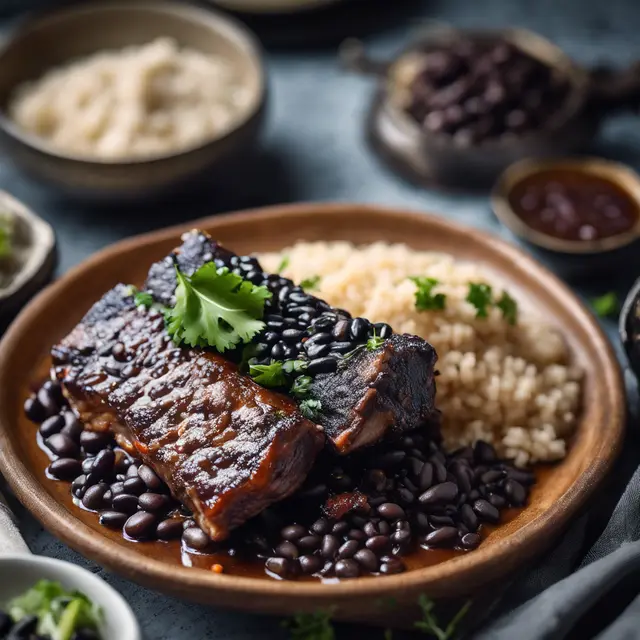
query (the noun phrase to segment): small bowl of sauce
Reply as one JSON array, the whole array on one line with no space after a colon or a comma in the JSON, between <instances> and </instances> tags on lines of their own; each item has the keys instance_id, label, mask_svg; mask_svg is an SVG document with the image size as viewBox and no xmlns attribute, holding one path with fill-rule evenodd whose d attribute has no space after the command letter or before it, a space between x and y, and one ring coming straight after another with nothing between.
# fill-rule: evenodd
<instances>
[{"instance_id":1,"label":"small bowl of sauce","mask_svg":"<svg viewBox=\"0 0 640 640\"><path fill-rule=\"evenodd\" d=\"M516 235L546 252L555 254L575 263L578 257L585 258L579 263L584 265L587 258L600 257L599 266L608 261L612 267L623 249L628 250L640 237L640 176L624 165L600 159L579 159L552 161L525 160L510 166L500 177L493 190L492 202L495 215Z\"/></svg>"}]
</instances>

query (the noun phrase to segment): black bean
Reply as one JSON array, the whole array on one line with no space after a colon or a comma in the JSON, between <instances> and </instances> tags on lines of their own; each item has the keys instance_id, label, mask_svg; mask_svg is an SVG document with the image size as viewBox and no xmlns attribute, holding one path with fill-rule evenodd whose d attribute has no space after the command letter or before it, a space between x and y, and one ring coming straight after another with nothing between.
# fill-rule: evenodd
<instances>
[{"instance_id":1,"label":"black bean","mask_svg":"<svg viewBox=\"0 0 640 640\"><path fill-rule=\"evenodd\" d=\"M405 518L405 512L403 508L399 505L395 503L388 502L381 505L377 508L378 514L384 518L391 521L395 520L399 520Z\"/></svg>"},{"instance_id":2,"label":"black bean","mask_svg":"<svg viewBox=\"0 0 640 640\"><path fill-rule=\"evenodd\" d=\"M55 415L50 417L43 421L39 428L39 432L43 438L47 438L51 436L60 432L65 425L64 418L60 415Z\"/></svg>"},{"instance_id":3,"label":"black bean","mask_svg":"<svg viewBox=\"0 0 640 640\"><path fill-rule=\"evenodd\" d=\"M326 344L313 344L309 345L306 342L304 346L307 355L310 359L319 358L325 356L329 353L330 349L330 345Z\"/></svg>"},{"instance_id":4,"label":"black bean","mask_svg":"<svg viewBox=\"0 0 640 640\"><path fill-rule=\"evenodd\" d=\"M140 511L128 518L124 526L124 531L127 536L135 540L140 540L150 538L155 531L157 524L157 520L154 515L144 511ZM191 531L194 529L190 529L187 531Z\"/></svg>"},{"instance_id":5,"label":"black bean","mask_svg":"<svg viewBox=\"0 0 640 640\"><path fill-rule=\"evenodd\" d=\"M356 540L349 540L341 545L338 550L337 559L344 559L353 557L360 547L360 543Z\"/></svg>"},{"instance_id":6,"label":"black bean","mask_svg":"<svg viewBox=\"0 0 640 640\"><path fill-rule=\"evenodd\" d=\"M331 342L331 334L327 332L319 332L310 337L304 344L306 349L307 349L313 345L320 345L327 344Z\"/></svg>"},{"instance_id":7,"label":"black bean","mask_svg":"<svg viewBox=\"0 0 640 640\"><path fill-rule=\"evenodd\" d=\"M331 332L332 339L333 338L341 341L346 339L349 333L349 329L350 323L348 320L341 320L336 323Z\"/></svg>"},{"instance_id":8,"label":"black bean","mask_svg":"<svg viewBox=\"0 0 640 640\"><path fill-rule=\"evenodd\" d=\"M283 342L278 342L271 348L271 357L275 360L284 360L286 347Z\"/></svg>"},{"instance_id":9,"label":"black bean","mask_svg":"<svg viewBox=\"0 0 640 640\"><path fill-rule=\"evenodd\" d=\"M410 531L411 527L410 523L406 520L401 520L399 521L394 524L396 530L403 530Z\"/></svg>"},{"instance_id":10,"label":"black bean","mask_svg":"<svg viewBox=\"0 0 640 640\"><path fill-rule=\"evenodd\" d=\"M164 541L168 541L180 538L183 531L183 523L181 520L174 518L170 518L160 522L157 526L156 533L157 538Z\"/></svg>"},{"instance_id":11,"label":"black bean","mask_svg":"<svg viewBox=\"0 0 640 640\"><path fill-rule=\"evenodd\" d=\"M430 526L428 516L425 514L419 512L414 514L415 522L416 527L421 531L425 531L429 530Z\"/></svg>"},{"instance_id":12,"label":"black bean","mask_svg":"<svg viewBox=\"0 0 640 640\"><path fill-rule=\"evenodd\" d=\"M376 323L374 326L376 330L376 334L381 338L384 339L390 338L393 333L391 326L385 323Z\"/></svg>"},{"instance_id":13,"label":"black bean","mask_svg":"<svg viewBox=\"0 0 640 640\"><path fill-rule=\"evenodd\" d=\"M370 469L366 475L366 479L367 483L371 485L376 491L382 491L386 484L387 479L385 474L382 470L378 469Z\"/></svg>"},{"instance_id":14,"label":"black bean","mask_svg":"<svg viewBox=\"0 0 640 640\"><path fill-rule=\"evenodd\" d=\"M396 530L390 537L392 544L397 545L405 545L409 543L412 539L412 535L410 531L406 530Z\"/></svg>"},{"instance_id":15,"label":"black bean","mask_svg":"<svg viewBox=\"0 0 640 640\"><path fill-rule=\"evenodd\" d=\"M458 492L458 488L453 482L445 482L433 486L419 496L419 502L425 505L430 505L446 503L453 501L457 496Z\"/></svg>"},{"instance_id":16,"label":"black bean","mask_svg":"<svg viewBox=\"0 0 640 640\"><path fill-rule=\"evenodd\" d=\"M378 535L368 539L365 544L367 548L373 551L378 554L384 551L390 547L391 543L390 537L386 535Z\"/></svg>"},{"instance_id":17,"label":"black bean","mask_svg":"<svg viewBox=\"0 0 640 640\"><path fill-rule=\"evenodd\" d=\"M423 469L425 462L415 457L411 456L406 459L405 463L407 467L414 476L419 477Z\"/></svg>"},{"instance_id":18,"label":"black bean","mask_svg":"<svg viewBox=\"0 0 640 640\"><path fill-rule=\"evenodd\" d=\"M84 430L84 428L82 424L76 420L72 421L68 421L62 429L61 432L71 438L75 443L79 443L80 437Z\"/></svg>"},{"instance_id":19,"label":"black bean","mask_svg":"<svg viewBox=\"0 0 640 640\"><path fill-rule=\"evenodd\" d=\"M87 487L86 481L87 479L85 475L81 475L76 477L72 483L71 487L71 491L74 496L79 499L83 497Z\"/></svg>"},{"instance_id":20,"label":"black bean","mask_svg":"<svg viewBox=\"0 0 640 640\"><path fill-rule=\"evenodd\" d=\"M114 498L118 496L119 495L125 494L124 483L122 480L117 480L117 481L111 484L111 491Z\"/></svg>"},{"instance_id":21,"label":"black bean","mask_svg":"<svg viewBox=\"0 0 640 640\"><path fill-rule=\"evenodd\" d=\"M142 464L138 469L138 476L142 479L145 484L150 490L155 491L164 488L164 484L151 468L149 466Z\"/></svg>"},{"instance_id":22,"label":"black bean","mask_svg":"<svg viewBox=\"0 0 640 640\"><path fill-rule=\"evenodd\" d=\"M372 521L368 521L364 526L363 530L366 535L370 537L373 537L380 534L379 529L376 523Z\"/></svg>"},{"instance_id":23,"label":"black bean","mask_svg":"<svg viewBox=\"0 0 640 640\"><path fill-rule=\"evenodd\" d=\"M107 527L115 529L122 529L127 521L128 519L128 514L122 512L111 510L101 511L99 520L100 524Z\"/></svg>"},{"instance_id":24,"label":"black bean","mask_svg":"<svg viewBox=\"0 0 640 640\"><path fill-rule=\"evenodd\" d=\"M29 420L35 423L40 423L48 417L47 412L37 398L36 396L27 398L24 404L24 411Z\"/></svg>"},{"instance_id":25,"label":"black bean","mask_svg":"<svg viewBox=\"0 0 640 640\"><path fill-rule=\"evenodd\" d=\"M321 357L323 358L311 359L307 367L307 371L308 375L313 376L323 373L334 373L337 369L337 360L332 357Z\"/></svg>"},{"instance_id":26,"label":"black bean","mask_svg":"<svg viewBox=\"0 0 640 640\"><path fill-rule=\"evenodd\" d=\"M291 560L284 558L273 557L266 559L265 564L266 568L271 572L283 578L289 577L295 574L295 564Z\"/></svg>"},{"instance_id":27,"label":"black bean","mask_svg":"<svg viewBox=\"0 0 640 640\"><path fill-rule=\"evenodd\" d=\"M346 534L349 529L349 526L347 522L342 521L334 524L332 528L332 533L341 536Z\"/></svg>"},{"instance_id":28,"label":"black bean","mask_svg":"<svg viewBox=\"0 0 640 640\"><path fill-rule=\"evenodd\" d=\"M461 542L462 546L466 549L474 549L478 547L481 540L479 535L475 533L467 533L461 537Z\"/></svg>"},{"instance_id":29,"label":"black bean","mask_svg":"<svg viewBox=\"0 0 640 640\"><path fill-rule=\"evenodd\" d=\"M140 509L154 513L167 511L171 506L171 501L168 495L149 492L144 492L138 499Z\"/></svg>"},{"instance_id":30,"label":"black bean","mask_svg":"<svg viewBox=\"0 0 640 640\"><path fill-rule=\"evenodd\" d=\"M304 555L299 558L299 564L301 569L304 574L310 575L314 574L318 572L323 568L324 564L323 560L319 556L313 555Z\"/></svg>"},{"instance_id":31,"label":"black bean","mask_svg":"<svg viewBox=\"0 0 640 640\"><path fill-rule=\"evenodd\" d=\"M497 457L495 449L489 444L482 440L478 440L474 447L474 457L477 463L484 464L490 464L496 461Z\"/></svg>"},{"instance_id":32,"label":"black bean","mask_svg":"<svg viewBox=\"0 0 640 640\"><path fill-rule=\"evenodd\" d=\"M319 548L322 541L322 537L315 535L307 535L297 540L297 544L302 550L309 551L313 551Z\"/></svg>"},{"instance_id":33,"label":"black bean","mask_svg":"<svg viewBox=\"0 0 640 640\"><path fill-rule=\"evenodd\" d=\"M80 444L86 453L94 454L98 453L111 443L112 439L111 435L107 433L89 431L85 429L80 435Z\"/></svg>"},{"instance_id":34,"label":"black bean","mask_svg":"<svg viewBox=\"0 0 640 640\"><path fill-rule=\"evenodd\" d=\"M314 532L315 534L319 535L323 535L328 534L331 530L332 526L330 522L325 518L320 518L315 522L311 525L310 530Z\"/></svg>"},{"instance_id":35,"label":"black bean","mask_svg":"<svg viewBox=\"0 0 640 640\"><path fill-rule=\"evenodd\" d=\"M323 536L321 547L321 553L324 558L329 559L333 559L337 553L340 546L340 542L336 536L330 534Z\"/></svg>"},{"instance_id":36,"label":"black bean","mask_svg":"<svg viewBox=\"0 0 640 640\"><path fill-rule=\"evenodd\" d=\"M352 320L349 326L349 331L350 337L354 340L358 342L362 342L366 339L368 334L370 325L369 321L363 318L358 317Z\"/></svg>"},{"instance_id":37,"label":"black bean","mask_svg":"<svg viewBox=\"0 0 640 640\"><path fill-rule=\"evenodd\" d=\"M82 499L82 503L85 508L96 512L106 506L106 502L104 498L106 493L109 488L107 484L101 483L90 487L86 491Z\"/></svg>"},{"instance_id":38,"label":"black bean","mask_svg":"<svg viewBox=\"0 0 640 640\"><path fill-rule=\"evenodd\" d=\"M281 537L286 540L292 541L296 541L303 537L308 535L308 530L304 527L298 524L294 524L283 528L280 533Z\"/></svg>"},{"instance_id":39,"label":"black bean","mask_svg":"<svg viewBox=\"0 0 640 640\"><path fill-rule=\"evenodd\" d=\"M400 560L396 558L391 557L387 557L380 567L380 573L386 575L391 575L400 573L404 571L405 567L404 563Z\"/></svg>"},{"instance_id":40,"label":"black bean","mask_svg":"<svg viewBox=\"0 0 640 640\"><path fill-rule=\"evenodd\" d=\"M333 342L331 345L331 351L337 353L342 354L346 354L353 350L356 345L350 342Z\"/></svg>"},{"instance_id":41,"label":"black bean","mask_svg":"<svg viewBox=\"0 0 640 640\"><path fill-rule=\"evenodd\" d=\"M36 396L44 411L45 418L56 414L61 410L61 405L59 404L49 388L43 385L37 393Z\"/></svg>"},{"instance_id":42,"label":"black bean","mask_svg":"<svg viewBox=\"0 0 640 640\"><path fill-rule=\"evenodd\" d=\"M192 527L196 527L197 525L194 519L192 518L188 518L184 520L183 525L183 530L185 530Z\"/></svg>"},{"instance_id":43,"label":"black bean","mask_svg":"<svg viewBox=\"0 0 640 640\"><path fill-rule=\"evenodd\" d=\"M507 500L503 496L493 493L488 495L487 499L489 503L498 509L501 509L507 506Z\"/></svg>"},{"instance_id":44,"label":"black bean","mask_svg":"<svg viewBox=\"0 0 640 640\"><path fill-rule=\"evenodd\" d=\"M127 470L126 474L125 474L127 479L132 478L138 478L138 473L136 464L132 464Z\"/></svg>"},{"instance_id":45,"label":"black bean","mask_svg":"<svg viewBox=\"0 0 640 640\"><path fill-rule=\"evenodd\" d=\"M521 469L511 468L507 468L507 477L511 479L516 481L525 486L529 486L535 482L535 477L533 473Z\"/></svg>"},{"instance_id":46,"label":"black bean","mask_svg":"<svg viewBox=\"0 0 640 640\"><path fill-rule=\"evenodd\" d=\"M457 539L458 535L458 531L455 527L449 526L444 526L433 531L426 536L425 541L426 545L439 546L449 544Z\"/></svg>"},{"instance_id":47,"label":"black bean","mask_svg":"<svg viewBox=\"0 0 640 640\"><path fill-rule=\"evenodd\" d=\"M289 300L299 305L304 304L310 302L311 298L310 296L304 293L298 292L292 292L289 297Z\"/></svg>"},{"instance_id":48,"label":"black bean","mask_svg":"<svg viewBox=\"0 0 640 640\"><path fill-rule=\"evenodd\" d=\"M419 485L421 490L425 491L431 487L433 483L434 470L433 465L429 462L425 462L422 468L419 479Z\"/></svg>"},{"instance_id":49,"label":"black bean","mask_svg":"<svg viewBox=\"0 0 640 640\"><path fill-rule=\"evenodd\" d=\"M116 495L112 500L112 507L116 510L132 515L138 510L138 498L134 495L123 493L125 494Z\"/></svg>"},{"instance_id":50,"label":"black bean","mask_svg":"<svg viewBox=\"0 0 640 640\"><path fill-rule=\"evenodd\" d=\"M353 557L356 562L366 570L372 573L377 571L379 562L377 557L375 553L369 549L364 548L357 551Z\"/></svg>"},{"instance_id":51,"label":"black bean","mask_svg":"<svg viewBox=\"0 0 640 640\"><path fill-rule=\"evenodd\" d=\"M137 477L133 478L133 477L124 481L123 485L126 492L130 494L138 496L145 492L147 488L145 484L141 478Z\"/></svg>"},{"instance_id":52,"label":"black bean","mask_svg":"<svg viewBox=\"0 0 640 640\"><path fill-rule=\"evenodd\" d=\"M337 577L342 578L354 578L360 576L360 569L358 564L356 561L349 559L339 560L339 561L335 563L335 572Z\"/></svg>"},{"instance_id":53,"label":"black bean","mask_svg":"<svg viewBox=\"0 0 640 640\"><path fill-rule=\"evenodd\" d=\"M285 342L290 343L295 343L302 339L304 332L296 329L285 329L282 333L282 338Z\"/></svg>"},{"instance_id":54,"label":"black bean","mask_svg":"<svg viewBox=\"0 0 640 640\"><path fill-rule=\"evenodd\" d=\"M378 525L379 530L381 535L389 535L391 532L391 527L389 523L385 521L381 521Z\"/></svg>"},{"instance_id":55,"label":"black bean","mask_svg":"<svg viewBox=\"0 0 640 640\"><path fill-rule=\"evenodd\" d=\"M504 489L505 493L510 503L515 506L522 506L526 503L527 495L525 488L517 481L510 478L505 482Z\"/></svg>"},{"instance_id":56,"label":"black bean","mask_svg":"<svg viewBox=\"0 0 640 640\"><path fill-rule=\"evenodd\" d=\"M505 473L501 470L489 470L482 474L480 478L481 482L485 484L489 484L494 483L498 481L503 478Z\"/></svg>"},{"instance_id":57,"label":"black bean","mask_svg":"<svg viewBox=\"0 0 640 640\"><path fill-rule=\"evenodd\" d=\"M454 526L454 522L452 518L448 516L444 515L431 515L430 518L431 524L436 527L447 526Z\"/></svg>"},{"instance_id":58,"label":"black bean","mask_svg":"<svg viewBox=\"0 0 640 640\"><path fill-rule=\"evenodd\" d=\"M275 553L279 556L293 560L297 559L300 554L298 549L295 544L289 541L285 540L275 547Z\"/></svg>"},{"instance_id":59,"label":"black bean","mask_svg":"<svg viewBox=\"0 0 640 640\"><path fill-rule=\"evenodd\" d=\"M396 451L391 451L376 458L375 462L380 468L387 469L396 466L403 462L406 457L406 452L401 450L394 450Z\"/></svg>"},{"instance_id":60,"label":"black bean","mask_svg":"<svg viewBox=\"0 0 640 640\"><path fill-rule=\"evenodd\" d=\"M492 505L487 500L479 499L473 503L473 509L477 516L483 520L493 523L498 523L500 519L500 515L498 509Z\"/></svg>"},{"instance_id":61,"label":"black bean","mask_svg":"<svg viewBox=\"0 0 640 640\"><path fill-rule=\"evenodd\" d=\"M431 462L433 466L434 470L434 483L444 483L447 479L447 472L446 468L442 462L432 457Z\"/></svg>"},{"instance_id":62,"label":"black bean","mask_svg":"<svg viewBox=\"0 0 640 640\"><path fill-rule=\"evenodd\" d=\"M82 471L82 466L78 460L71 458L59 458L51 463L48 470L51 475L56 479L70 481L80 475Z\"/></svg>"},{"instance_id":63,"label":"black bean","mask_svg":"<svg viewBox=\"0 0 640 640\"><path fill-rule=\"evenodd\" d=\"M478 520L473 510L469 504L463 504L460 509L460 519L467 527L471 532L475 532L478 527Z\"/></svg>"},{"instance_id":64,"label":"black bean","mask_svg":"<svg viewBox=\"0 0 640 640\"><path fill-rule=\"evenodd\" d=\"M58 456L68 458L76 458L79 453L78 447L74 441L66 435L62 433L58 433L51 436L45 440L45 444L52 452Z\"/></svg>"},{"instance_id":65,"label":"black bean","mask_svg":"<svg viewBox=\"0 0 640 640\"><path fill-rule=\"evenodd\" d=\"M104 449L98 453L94 459L93 465L91 471L91 473L102 479L106 478L113 472L115 461L115 453L109 449Z\"/></svg>"}]
</instances>

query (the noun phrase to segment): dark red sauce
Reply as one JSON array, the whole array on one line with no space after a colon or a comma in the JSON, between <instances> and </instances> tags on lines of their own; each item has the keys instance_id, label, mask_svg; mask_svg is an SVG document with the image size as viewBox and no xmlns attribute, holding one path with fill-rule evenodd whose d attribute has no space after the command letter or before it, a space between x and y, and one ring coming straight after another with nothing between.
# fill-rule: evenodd
<instances>
[{"instance_id":1,"label":"dark red sauce","mask_svg":"<svg viewBox=\"0 0 640 640\"><path fill-rule=\"evenodd\" d=\"M640 214L638 204L627 191L609 179L580 170L568 169L549 169L526 177L513 187L509 196L509 202L516 215L531 228L544 234L565 240L578 241L591 241L612 237L629 231L637 224Z\"/></svg>"}]
</instances>

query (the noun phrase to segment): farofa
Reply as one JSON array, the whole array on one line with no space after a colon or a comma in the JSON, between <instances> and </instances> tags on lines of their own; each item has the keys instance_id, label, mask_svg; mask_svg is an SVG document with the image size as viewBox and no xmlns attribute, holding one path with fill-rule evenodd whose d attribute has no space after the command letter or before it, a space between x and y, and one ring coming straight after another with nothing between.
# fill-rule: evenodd
<instances>
[{"instance_id":1,"label":"farofa","mask_svg":"<svg viewBox=\"0 0 640 640\"><path fill-rule=\"evenodd\" d=\"M360 248L346 242L324 243L300 243L280 253L259 256L266 271L276 271L284 256L288 256L288 263L282 274L298 282L315 275L321 276L317 294L334 306L345 308L354 315L391 324L395 331L416 334L430 341L438 352L437 404L443 414L443 436L447 447L454 448L483 439L493 444L501 455L511 458L520 466L542 461L558 460L566 455L566 439L574 430L579 409L582 371L568 364L569 352L560 334L543 323L520 304L518 323L513 327L504 319L500 310L492 307L487 318L476 318L476 309L465 300L470 282L490 284L499 296L503 288L493 275L478 265L454 260L451 255L411 250L406 245L377 243ZM444 311L419 311L414 307L416 285L407 278L415 275L432 277L440 281L433 292L447 295Z\"/></svg>"}]
</instances>

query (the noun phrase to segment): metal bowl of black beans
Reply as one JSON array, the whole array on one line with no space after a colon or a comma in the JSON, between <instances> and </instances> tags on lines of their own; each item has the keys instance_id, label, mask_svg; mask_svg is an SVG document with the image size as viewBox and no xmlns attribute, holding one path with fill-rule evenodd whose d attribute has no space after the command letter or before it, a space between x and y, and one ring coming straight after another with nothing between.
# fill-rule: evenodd
<instances>
[{"instance_id":1,"label":"metal bowl of black beans","mask_svg":"<svg viewBox=\"0 0 640 640\"><path fill-rule=\"evenodd\" d=\"M396 168L422 182L443 186L472 188L488 186L509 164L527 157L546 157L562 155L584 149L593 138L602 119L612 111L636 106L640 101L640 83L633 67L621 72L606 68L588 70L577 64L557 46L535 33L520 29L490 30L461 30L439 28L428 31L391 61L377 62L366 55L359 41L351 40L344 43L341 52L342 60L349 69L379 77L379 90L373 102L367 124L369 137L375 149Z\"/></svg>"}]
</instances>

